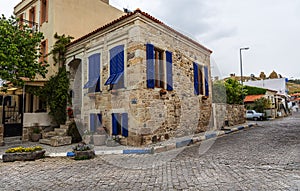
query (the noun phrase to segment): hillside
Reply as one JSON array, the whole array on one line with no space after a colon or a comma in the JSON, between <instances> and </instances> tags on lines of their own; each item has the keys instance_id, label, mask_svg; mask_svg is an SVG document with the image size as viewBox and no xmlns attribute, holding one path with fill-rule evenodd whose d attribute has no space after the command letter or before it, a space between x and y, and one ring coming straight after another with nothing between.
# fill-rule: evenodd
<instances>
[{"instance_id":1,"label":"hillside","mask_svg":"<svg viewBox=\"0 0 300 191\"><path fill-rule=\"evenodd\" d=\"M300 84L293 83L289 82L287 82L287 86L289 91L289 94L296 93L296 92L300 92Z\"/></svg>"}]
</instances>

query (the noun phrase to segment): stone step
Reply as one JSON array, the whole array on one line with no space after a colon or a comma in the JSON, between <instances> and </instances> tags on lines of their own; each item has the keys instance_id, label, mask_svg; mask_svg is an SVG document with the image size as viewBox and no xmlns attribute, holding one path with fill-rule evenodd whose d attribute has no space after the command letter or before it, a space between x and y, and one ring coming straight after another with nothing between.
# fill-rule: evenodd
<instances>
[{"instance_id":1,"label":"stone step","mask_svg":"<svg viewBox=\"0 0 300 191\"><path fill-rule=\"evenodd\" d=\"M70 136L54 136L56 137L51 137L51 146L56 147L66 145L70 145L72 142L72 137Z\"/></svg>"},{"instance_id":2,"label":"stone step","mask_svg":"<svg viewBox=\"0 0 300 191\"><path fill-rule=\"evenodd\" d=\"M42 137L43 139L47 139L58 135L57 134L55 131L49 131L51 132L46 132L42 133Z\"/></svg>"},{"instance_id":3,"label":"stone step","mask_svg":"<svg viewBox=\"0 0 300 191\"><path fill-rule=\"evenodd\" d=\"M58 129L68 129L70 127L67 125L60 125L60 128Z\"/></svg>"},{"instance_id":4,"label":"stone step","mask_svg":"<svg viewBox=\"0 0 300 191\"><path fill-rule=\"evenodd\" d=\"M54 132L58 133L56 134L59 135L66 136L67 134L68 129L60 128L56 128L55 127Z\"/></svg>"},{"instance_id":5,"label":"stone step","mask_svg":"<svg viewBox=\"0 0 300 191\"><path fill-rule=\"evenodd\" d=\"M51 145L51 140L49 139L40 139L39 142L40 143L42 144Z\"/></svg>"},{"instance_id":6,"label":"stone step","mask_svg":"<svg viewBox=\"0 0 300 191\"><path fill-rule=\"evenodd\" d=\"M4 137L4 142L9 142L18 141L22 140L22 136L15 136L13 137Z\"/></svg>"},{"instance_id":7,"label":"stone step","mask_svg":"<svg viewBox=\"0 0 300 191\"><path fill-rule=\"evenodd\" d=\"M9 145L20 146L22 143L22 136L18 136L14 137L4 137L4 145L11 146Z\"/></svg>"},{"instance_id":8,"label":"stone step","mask_svg":"<svg viewBox=\"0 0 300 191\"><path fill-rule=\"evenodd\" d=\"M72 137L70 136L55 136L53 137L52 137L48 139L40 139L39 143L49 145L53 147L63 146L65 145L69 145L73 142L70 141L72 141Z\"/></svg>"}]
</instances>

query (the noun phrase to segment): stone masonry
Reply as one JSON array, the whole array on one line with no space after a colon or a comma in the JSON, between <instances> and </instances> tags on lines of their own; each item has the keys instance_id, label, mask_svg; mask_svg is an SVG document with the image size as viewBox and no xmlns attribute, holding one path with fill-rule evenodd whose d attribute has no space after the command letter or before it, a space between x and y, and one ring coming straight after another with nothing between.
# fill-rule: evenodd
<instances>
[{"instance_id":1,"label":"stone masonry","mask_svg":"<svg viewBox=\"0 0 300 191\"><path fill-rule=\"evenodd\" d=\"M86 89L83 89L82 107L80 120L83 122L84 132L89 132L89 114L95 112L102 114L102 125L109 136L112 132L112 113L128 113L128 128L129 134L127 138L121 137L127 144L136 146L145 145L165 140L174 137L179 137L206 131L210 123L212 107L211 104L211 81L209 76L209 97L202 95L196 96L194 93L194 79L193 62L210 67L210 51L197 43L171 29L160 23L156 23L149 19L149 16L137 11L130 17L105 29L105 32L99 32L92 37L85 39L74 44L69 47L67 57L75 56L81 59L82 70L84 83L86 83L87 76L88 56L95 52L101 52L101 75L100 79L101 85L101 92L95 93L88 93ZM172 52L172 59L173 91L168 91L161 88L148 89L146 82L146 43L150 43L162 50ZM104 82L109 78L109 49L119 45L124 45L125 59L124 74L125 88L109 90L109 86L104 86ZM70 68L72 64L72 60L69 60ZM76 51L82 53L74 54Z\"/></svg>"},{"instance_id":2,"label":"stone masonry","mask_svg":"<svg viewBox=\"0 0 300 191\"><path fill-rule=\"evenodd\" d=\"M4 130L3 125L0 124L0 146L3 146L4 144L4 138L3 140L4 136Z\"/></svg>"}]
</instances>

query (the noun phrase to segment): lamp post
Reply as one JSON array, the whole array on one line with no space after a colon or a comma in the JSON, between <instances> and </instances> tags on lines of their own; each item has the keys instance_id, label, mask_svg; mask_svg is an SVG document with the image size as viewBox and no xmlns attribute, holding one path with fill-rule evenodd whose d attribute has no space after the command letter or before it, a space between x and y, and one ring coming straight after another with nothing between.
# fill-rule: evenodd
<instances>
[{"instance_id":1,"label":"lamp post","mask_svg":"<svg viewBox=\"0 0 300 191\"><path fill-rule=\"evenodd\" d=\"M243 76L242 63L242 50L249 50L249 47L242 47L244 48L240 48L240 64L241 78L241 83L243 87Z\"/></svg>"}]
</instances>

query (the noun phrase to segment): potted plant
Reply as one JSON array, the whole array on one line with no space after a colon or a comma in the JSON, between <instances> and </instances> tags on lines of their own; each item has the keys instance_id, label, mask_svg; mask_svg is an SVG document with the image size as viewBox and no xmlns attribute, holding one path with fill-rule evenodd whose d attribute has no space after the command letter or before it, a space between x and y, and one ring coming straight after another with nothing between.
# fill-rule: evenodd
<instances>
[{"instance_id":1,"label":"potted plant","mask_svg":"<svg viewBox=\"0 0 300 191\"><path fill-rule=\"evenodd\" d=\"M40 140L42 136L41 131L39 127L35 127L34 126L33 131L31 135L31 140L34 142L38 142L39 140L39 138Z\"/></svg>"},{"instance_id":2,"label":"potted plant","mask_svg":"<svg viewBox=\"0 0 300 191\"><path fill-rule=\"evenodd\" d=\"M44 157L46 151L40 146L37 146L33 147L26 147L28 148L21 147L17 147L11 148L6 150L2 157L3 162L8 162L21 161L25 161L39 159Z\"/></svg>"},{"instance_id":3,"label":"potted plant","mask_svg":"<svg viewBox=\"0 0 300 191\"><path fill-rule=\"evenodd\" d=\"M83 160L90 159L95 157L95 152L92 146L88 144L87 144L84 142L80 142L79 144L74 147L73 146L73 151L75 155L75 160Z\"/></svg>"}]
</instances>

